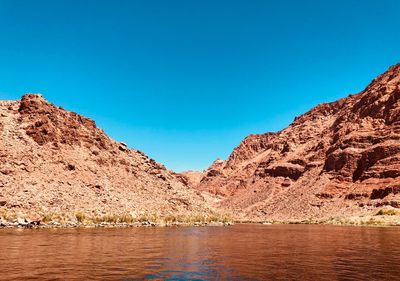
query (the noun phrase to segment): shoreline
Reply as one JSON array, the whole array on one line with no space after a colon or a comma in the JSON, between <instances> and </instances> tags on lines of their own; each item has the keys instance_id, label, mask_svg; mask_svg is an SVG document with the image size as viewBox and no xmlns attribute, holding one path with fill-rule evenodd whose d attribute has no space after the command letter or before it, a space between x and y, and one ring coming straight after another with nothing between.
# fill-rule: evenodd
<instances>
[{"instance_id":1,"label":"shoreline","mask_svg":"<svg viewBox=\"0 0 400 281\"><path fill-rule=\"evenodd\" d=\"M194 226L198 227L207 226L229 226L235 224L276 225L295 224L310 225L332 225L355 226L370 226L381 227L400 226L400 211L396 209L380 209L370 213L344 216L345 215L316 218L295 218L281 219L263 218L253 219L241 218L229 213L216 212L206 213L171 214L153 213L148 213L136 214L127 212L115 213L95 214L81 211L69 212L53 212L13 210L0 208L0 229L5 228L119 228L142 227L179 227Z\"/></svg>"},{"instance_id":2,"label":"shoreline","mask_svg":"<svg viewBox=\"0 0 400 281\"><path fill-rule=\"evenodd\" d=\"M292 220L273 220L251 221L235 221L235 223L247 223L251 224L274 225L286 225L290 224L309 225L327 225L348 226L371 227L400 227L400 213L394 214L385 214L381 215L377 214L357 216L341 217L334 217L326 219L314 219Z\"/></svg>"},{"instance_id":3,"label":"shoreline","mask_svg":"<svg viewBox=\"0 0 400 281\"><path fill-rule=\"evenodd\" d=\"M5 222L7 223L2 222L0 225L0 229L45 229L79 229L102 228L127 228L150 227L156 227L160 228L169 227L192 227L221 226L230 226L236 224L232 222L213 222L203 223L199 222L191 223L164 223L146 222L124 223L111 223L89 224L72 224L50 223L31 223Z\"/></svg>"},{"instance_id":4,"label":"shoreline","mask_svg":"<svg viewBox=\"0 0 400 281\"><path fill-rule=\"evenodd\" d=\"M155 227L159 228L170 227L201 227L214 226L225 227L235 225L247 224L258 225L324 225L343 226L366 227L400 227L400 216L376 215L369 216L362 216L344 217L327 219L293 220L241 220L202 222L157 222L147 221L127 223L125 222L112 222L90 223L67 223L63 224L55 221L53 222L46 223L35 221L16 221L10 222L0 221L0 229L73 229L106 228L125 228L148 227Z\"/></svg>"},{"instance_id":5,"label":"shoreline","mask_svg":"<svg viewBox=\"0 0 400 281\"><path fill-rule=\"evenodd\" d=\"M225 226L233 224L233 218L228 214L216 213L210 213L202 214L198 213L184 214L164 214L150 213L138 215L133 215L127 212L121 213L93 214L84 213L80 211L71 213L48 213L46 214L33 212L29 215L16 211L12 211L4 209L0 209L0 229L5 228L118 228L141 227L169 227L192 226Z\"/></svg>"}]
</instances>

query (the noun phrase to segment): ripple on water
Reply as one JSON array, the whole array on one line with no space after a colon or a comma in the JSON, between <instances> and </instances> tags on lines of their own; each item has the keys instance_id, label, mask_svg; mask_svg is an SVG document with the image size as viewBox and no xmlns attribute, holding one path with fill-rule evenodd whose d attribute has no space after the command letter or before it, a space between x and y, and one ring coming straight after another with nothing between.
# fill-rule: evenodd
<instances>
[{"instance_id":1,"label":"ripple on water","mask_svg":"<svg viewBox=\"0 0 400 281\"><path fill-rule=\"evenodd\" d=\"M232 227L210 227L110 229L28 229L24 230L6 229L0 230L0 260L1 280L180 280L400 280L400 228L339 227L335 226L300 225L275 225L271 226L253 225L237 225Z\"/></svg>"}]
</instances>

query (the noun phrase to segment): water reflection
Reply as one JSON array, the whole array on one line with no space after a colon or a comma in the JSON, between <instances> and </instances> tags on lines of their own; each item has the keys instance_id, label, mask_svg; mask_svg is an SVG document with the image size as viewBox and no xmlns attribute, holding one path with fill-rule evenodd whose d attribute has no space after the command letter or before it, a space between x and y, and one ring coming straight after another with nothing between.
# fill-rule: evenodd
<instances>
[{"instance_id":1,"label":"water reflection","mask_svg":"<svg viewBox=\"0 0 400 281\"><path fill-rule=\"evenodd\" d=\"M42 230L0 229L0 279L5 280L157 280L400 280L400 228L376 228L299 225L275 225L271 226L253 225L238 225L232 227L170 228L96 229Z\"/></svg>"}]
</instances>

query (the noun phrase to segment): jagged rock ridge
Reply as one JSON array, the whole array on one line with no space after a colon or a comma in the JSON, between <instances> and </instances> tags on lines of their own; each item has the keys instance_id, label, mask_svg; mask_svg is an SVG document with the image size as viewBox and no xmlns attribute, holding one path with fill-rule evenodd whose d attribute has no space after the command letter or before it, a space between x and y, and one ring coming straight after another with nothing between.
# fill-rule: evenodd
<instances>
[{"instance_id":1,"label":"jagged rock ridge","mask_svg":"<svg viewBox=\"0 0 400 281\"><path fill-rule=\"evenodd\" d=\"M304 219L368 213L381 206L400 207L400 64L397 64L371 82L365 90L358 94L349 96L332 103L321 104L295 119L293 123L282 131L257 135L250 135L237 146L226 161L215 163L204 173L202 178L197 181L196 188L224 196L221 207L234 211L237 215L249 219Z\"/></svg>"}]
</instances>

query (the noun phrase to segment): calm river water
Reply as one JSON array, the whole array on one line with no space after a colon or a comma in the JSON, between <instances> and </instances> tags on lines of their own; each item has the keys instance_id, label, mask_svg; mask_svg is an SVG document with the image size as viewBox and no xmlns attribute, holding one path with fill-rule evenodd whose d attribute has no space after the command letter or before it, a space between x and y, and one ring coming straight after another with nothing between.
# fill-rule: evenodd
<instances>
[{"instance_id":1,"label":"calm river water","mask_svg":"<svg viewBox=\"0 0 400 281\"><path fill-rule=\"evenodd\" d=\"M238 225L229 227L136 228L121 229L0 229L0 280L6 280L400 280L400 228L382 228L304 225Z\"/></svg>"}]
</instances>

